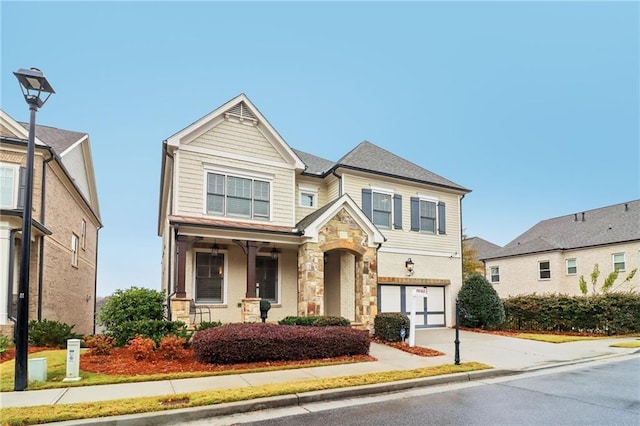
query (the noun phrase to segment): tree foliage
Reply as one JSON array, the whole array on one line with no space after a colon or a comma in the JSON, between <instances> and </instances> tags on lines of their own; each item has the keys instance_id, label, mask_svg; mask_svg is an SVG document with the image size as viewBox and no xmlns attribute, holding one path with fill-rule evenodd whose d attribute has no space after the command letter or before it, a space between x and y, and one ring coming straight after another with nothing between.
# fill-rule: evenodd
<instances>
[{"instance_id":1,"label":"tree foliage","mask_svg":"<svg viewBox=\"0 0 640 426\"><path fill-rule=\"evenodd\" d=\"M479 274L473 274L466 278L458 294L458 298L461 306L462 314L459 319L461 326L486 328L496 326L504 322L505 316L503 304L493 286L487 281L485 277Z\"/></svg>"},{"instance_id":2,"label":"tree foliage","mask_svg":"<svg viewBox=\"0 0 640 426\"><path fill-rule=\"evenodd\" d=\"M107 328L107 330L125 322L147 320L162 320L164 316L163 301L164 303L164 296L162 292L150 289L136 287L135 286L124 290L120 289L116 290L113 295L109 297L99 315L99 322Z\"/></svg>"},{"instance_id":3,"label":"tree foliage","mask_svg":"<svg viewBox=\"0 0 640 426\"><path fill-rule=\"evenodd\" d=\"M622 285L632 280L637 272L637 268L635 268L626 276L624 280L615 287L614 286L616 280L618 279L620 270L616 269L610 273L609 273L598 290L598 284L597 282L600 275L599 265L596 262L590 276L592 291L594 295L601 293L605 294L615 290ZM579 286L582 294L587 296L588 290L586 280L582 274L579 278Z\"/></svg>"},{"instance_id":4,"label":"tree foliage","mask_svg":"<svg viewBox=\"0 0 640 426\"><path fill-rule=\"evenodd\" d=\"M462 259L463 279L465 279L469 276L475 274L483 272L484 267L482 263L477 260L477 250L471 247L467 242L463 240L462 245Z\"/></svg>"}]
</instances>

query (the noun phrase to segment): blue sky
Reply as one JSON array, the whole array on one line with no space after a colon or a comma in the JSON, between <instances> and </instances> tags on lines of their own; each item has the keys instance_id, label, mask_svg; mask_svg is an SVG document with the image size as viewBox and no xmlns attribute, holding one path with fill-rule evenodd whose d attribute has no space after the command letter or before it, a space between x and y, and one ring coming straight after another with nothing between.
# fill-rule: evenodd
<instances>
[{"instance_id":1,"label":"blue sky","mask_svg":"<svg viewBox=\"0 0 640 426\"><path fill-rule=\"evenodd\" d=\"M245 93L292 147L335 161L365 139L472 190L463 200L464 233L504 245L540 220L636 199L640 196L640 67L640 8L638 2L261 2L1 2L1 108L17 120L28 121L28 110L12 72L20 68L39 67L57 91L37 115L37 123L90 134L104 229L100 230L98 295L134 285L160 289L161 242L157 234L160 161L162 141L240 93Z\"/></svg>"}]
</instances>

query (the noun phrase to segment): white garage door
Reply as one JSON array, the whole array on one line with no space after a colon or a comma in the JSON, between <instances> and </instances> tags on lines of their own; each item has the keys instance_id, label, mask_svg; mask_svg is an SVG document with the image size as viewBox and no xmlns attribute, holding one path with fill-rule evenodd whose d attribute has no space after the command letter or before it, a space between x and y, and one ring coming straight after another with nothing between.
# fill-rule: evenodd
<instances>
[{"instance_id":1,"label":"white garage door","mask_svg":"<svg viewBox=\"0 0 640 426\"><path fill-rule=\"evenodd\" d=\"M416 328L442 327L445 326L445 294L444 287L434 286L389 285L379 284L378 289L379 312L399 312L410 316L411 312L411 300L414 288L427 288L427 298L418 298L416 301Z\"/></svg>"}]
</instances>

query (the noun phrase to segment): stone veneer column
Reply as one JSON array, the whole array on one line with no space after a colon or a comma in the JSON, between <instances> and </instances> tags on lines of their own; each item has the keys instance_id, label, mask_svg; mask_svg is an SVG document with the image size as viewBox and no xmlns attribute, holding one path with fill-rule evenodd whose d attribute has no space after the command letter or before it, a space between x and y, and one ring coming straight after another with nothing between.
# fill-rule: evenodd
<instances>
[{"instance_id":1,"label":"stone veneer column","mask_svg":"<svg viewBox=\"0 0 640 426\"><path fill-rule=\"evenodd\" d=\"M171 300L171 317L172 321L181 321L185 323L189 329L192 325L190 319L190 299L184 298L173 297Z\"/></svg>"},{"instance_id":2,"label":"stone veneer column","mask_svg":"<svg viewBox=\"0 0 640 426\"><path fill-rule=\"evenodd\" d=\"M260 311L260 304L261 298L243 298L242 301L242 305L241 318L242 322L247 323L254 323L261 322Z\"/></svg>"},{"instance_id":3,"label":"stone veneer column","mask_svg":"<svg viewBox=\"0 0 640 426\"><path fill-rule=\"evenodd\" d=\"M305 316L320 315L324 315L324 254L315 243L306 243L299 247L298 254L298 315Z\"/></svg>"}]
</instances>

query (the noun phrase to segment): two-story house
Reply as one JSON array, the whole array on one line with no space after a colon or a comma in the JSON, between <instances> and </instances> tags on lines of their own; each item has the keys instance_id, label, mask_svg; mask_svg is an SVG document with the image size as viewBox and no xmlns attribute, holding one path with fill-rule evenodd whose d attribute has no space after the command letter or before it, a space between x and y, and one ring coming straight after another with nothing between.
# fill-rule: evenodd
<instances>
[{"instance_id":1,"label":"two-story house","mask_svg":"<svg viewBox=\"0 0 640 426\"><path fill-rule=\"evenodd\" d=\"M225 322L259 321L259 299L270 300L269 321L276 321L290 315L335 315L347 318L360 327L371 329L377 312L410 312L414 287L426 288L428 295L418 301L418 327L452 325L455 294L461 286L461 200L469 190L368 142L364 142L335 162L291 148L245 95L241 94L167 139L163 143L158 230L163 242L162 267L162 289L166 291L172 319L190 322L190 305L209 308L213 319Z\"/></svg>"},{"instance_id":2,"label":"two-story house","mask_svg":"<svg viewBox=\"0 0 640 426\"><path fill-rule=\"evenodd\" d=\"M37 125L35 141L32 233L29 292L29 320L55 320L75 326L74 331L78 333L93 333L95 306L98 236L101 223L88 134ZM0 109L0 330L3 335L13 335L17 304L25 189L28 123L18 122Z\"/></svg>"},{"instance_id":3,"label":"two-story house","mask_svg":"<svg viewBox=\"0 0 640 426\"><path fill-rule=\"evenodd\" d=\"M617 291L627 291L640 288L640 275L636 275L634 279L625 283L623 281L633 269L640 267L640 200L628 202L562 216L541 221L506 245L484 257L486 278L493 284L500 298L524 294L560 294L577 295L581 294L579 279L582 275L589 285L589 293L593 292L590 275L597 263L600 271L596 292L600 288L606 277L615 269L620 271L618 279L612 288Z\"/></svg>"}]
</instances>

